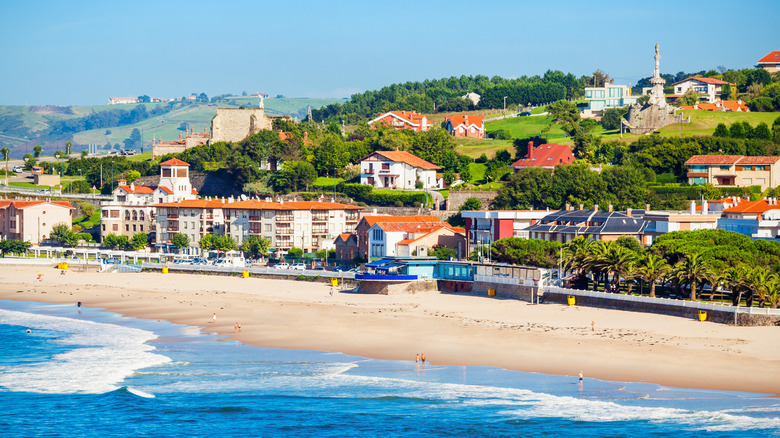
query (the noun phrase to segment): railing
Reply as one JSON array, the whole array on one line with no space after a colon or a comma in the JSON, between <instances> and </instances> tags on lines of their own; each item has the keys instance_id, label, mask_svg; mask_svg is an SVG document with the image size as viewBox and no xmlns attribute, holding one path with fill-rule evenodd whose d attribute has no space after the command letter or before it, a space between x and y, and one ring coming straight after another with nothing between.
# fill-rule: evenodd
<instances>
[{"instance_id":1,"label":"railing","mask_svg":"<svg viewBox=\"0 0 780 438\"><path fill-rule=\"evenodd\" d=\"M780 315L780 309L748 307L736 307L729 304L707 303L708 302L682 300L667 298L630 295L584 290L571 289L549 286L545 288L545 292L606 299L620 301L625 301L664 305L702 310L706 310L726 312L734 312L748 314L775 315Z\"/></svg>"},{"instance_id":2,"label":"railing","mask_svg":"<svg viewBox=\"0 0 780 438\"><path fill-rule=\"evenodd\" d=\"M249 221L260 221L260 216L249 216Z\"/></svg>"},{"instance_id":3,"label":"railing","mask_svg":"<svg viewBox=\"0 0 780 438\"><path fill-rule=\"evenodd\" d=\"M314 215L312 218L312 221L316 221L321 222L329 220L327 215L322 216L318 215Z\"/></svg>"},{"instance_id":4,"label":"railing","mask_svg":"<svg viewBox=\"0 0 780 438\"><path fill-rule=\"evenodd\" d=\"M537 281L530 279L525 279L514 277L498 275L484 275L474 274L474 281L501 284L506 284L526 286L537 286Z\"/></svg>"},{"instance_id":5,"label":"railing","mask_svg":"<svg viewBox=\"0 0 780 438\"><path fill-rule=\"evenodd\" d=\"M276 230L276 234L285 235L289 235L293 234L293 229L291 228L277 228Z\"/></svg>"},{"instance_id":6,"label":"railing","mask_svg":"<svg viewBox=\"0 0 780 438\"><path fill-rule=\"evenodd\" d=\"M276 216L276 220L279 221L291 221L293 220L293 216L289 215L286 215L282 216Z\"/></svg>"},{"instance_id":7,"label":"railing","mask_svg":"<svg viewBox=\"0 0 780 438\"><path fill-rule=\"evenodd\" d=\"M261 233L261 229L257 228L258 229L250 228L248 229L248 233L253 234L259 234Z\"/></svg>"},{"instance_id":8,"label":"railing","mask_svg":"<svg viewBox=\"0 0 780 438\"><path fill-rule=\"evenodd\" d=\"M168 214L167 217L169 219L175 219L179 218L179 214L175 213L171 213L173 214Z\"/></svg>"}]
</instances>

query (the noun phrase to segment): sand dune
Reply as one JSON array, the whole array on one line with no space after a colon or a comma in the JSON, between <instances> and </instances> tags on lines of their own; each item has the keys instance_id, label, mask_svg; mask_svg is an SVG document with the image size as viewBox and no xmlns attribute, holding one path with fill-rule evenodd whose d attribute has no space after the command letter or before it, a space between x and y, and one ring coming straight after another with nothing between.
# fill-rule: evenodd
<instances>
[{"instance_id":1,"label":"sand dune","mask_svg":"<svg viewBox=\"0 0 780 438\"><path fill-rule=\"evenodd\" d=\"M416 353L425 353L430 363L445 365L487 365L516 370L575 376L582 369L586 378L655 383L670 386L780 394L780 327L738 327L667 316L552 304L535 305L519 301L453 294L423 294L399 296L365 295L336 290L332 297L325 284L251 278L152 273L122 274L71 272L62 277L56 269L3 266L0 272L0 299L69 303L80 301L87 307L99 307L133 317L166 320L200 327L205 331L221 333L250 344L269 347L323 350L383 359L413 360ZM241 323L242 333L234 334L234 322ZM43 282L34 281L38 273L44 273ZM212 313L217 315L216 324L212 322Z\"/></svg>"}]
</instances>

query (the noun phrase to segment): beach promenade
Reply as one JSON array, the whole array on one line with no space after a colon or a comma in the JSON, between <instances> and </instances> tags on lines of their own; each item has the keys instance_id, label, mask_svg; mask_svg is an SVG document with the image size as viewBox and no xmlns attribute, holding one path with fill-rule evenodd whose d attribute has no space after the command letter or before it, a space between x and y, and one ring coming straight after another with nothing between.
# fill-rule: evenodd
<instances>
[{"instance_id":1,"label":"beach promenade","mask_svg":"<svg viewBox=\"0 0 780 438\"><path fill-rule=\"evenodd\" d=\"M489 298L465 294L366 295L337 290L330 296L330 286L319 283L185 274L69 272L66 276L49 267L4 266L0 274L0 299L73 304L74 315L79 301L85 306L103 308L132 317L167 320L225 334L246 343L268 347L322 350L375 358L413 361L417 353L425 353L430 363L442 365L485 365L515 370L572 376L573 382L581 369L587 377L618 381L656 383L668 386L780 394L780 351L778 344L779 327L740 327L669 316L553 304L534 305L520 300ZM241 325L241 333L234 333L236 321ZM39 273L44 273L42 281L35 281Z\"/></svg>"}]
</instances>

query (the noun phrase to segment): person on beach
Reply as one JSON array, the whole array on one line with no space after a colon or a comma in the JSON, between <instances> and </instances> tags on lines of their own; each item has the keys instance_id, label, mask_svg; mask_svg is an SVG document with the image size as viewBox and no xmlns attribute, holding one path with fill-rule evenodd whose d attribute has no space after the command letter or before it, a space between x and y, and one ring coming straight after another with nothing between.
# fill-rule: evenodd
<instances>
[{"instance_id":1,"label":"person on beach","mask_svg":"<svg viewBox=\"0 0 780 438\"><path fill-rule=\"evenodd\" d=\"M425 367L426 358L425 354L421 354L420 358L423 368Z\"/></svg>"},{"instance_id":2,"label":"person on beach","mask_svg":"<svg viewBox=\"0 0 780 438\"><path fill-rule=\"evenodd\" d=\"M330 296L333 296L333 287L331 287L330 290Z\"/></svg>"},{"instance_id":3,"label":"person on beach","mask_svg":"<svg viewBox=\"0 0 780 438\"><path fill-rule=\"evenodd\" d=\"M238 334L239 333L241 333L241 325L237 323Z\"/></svg>"},{"instance_id":4,"label":"person on beach","mask_svg":"<svg viewBox=\"0 0 780 438\"><path fill-rule=\"evenodd\" d=\"M78 302L77 303L78 313L81 313L82 302L80 301Z\"/></svg>"},{"instance_id":5,"label":"person on beach","mask_svg":"<svg viewBox=\"0 0 780 438\"><path fill-rule=\"evenodd\" d=\"M420 362L420 354L417 354L416 357L415 362L416 366L418 366Z\"/></svg>"},{"instance_id":6,"label":"person on beach","mask_svg":"<svg viewBox=\"0 0 780 438\"><path fill-rule=\"evenodd\" d=\"M238 322L235 322L234 325L234 333L238 333Z\"/></svg>"},{"instance_id":7,"label":"person on beach","mask_svg":"<svg viewBox=\"0 0 780 438\"><path fill-rule=\"evenodd\" d=\"M213 312L212 323L216 324L216 314L214 313Z\"/></svg>"},{"instance_id":8,"label":"person on beach","mask_svg":"<svg viewBox=\"0 0 780 438\"><path fill-rule=\"evenodd\" d=\"M583 380L583 373L581 370L579 373L579 382L582 382Z\"/></svg>"},{"instance_id":9,"label":"person on beach","mask_svg":"<svg viewBox=\"0 0 780 438\"><path fill-rule=\"evenodd\" d=\"M42 282L43 276L44 275L39 273L36 280L38 282Z\"/></svg>"}]
</instances>

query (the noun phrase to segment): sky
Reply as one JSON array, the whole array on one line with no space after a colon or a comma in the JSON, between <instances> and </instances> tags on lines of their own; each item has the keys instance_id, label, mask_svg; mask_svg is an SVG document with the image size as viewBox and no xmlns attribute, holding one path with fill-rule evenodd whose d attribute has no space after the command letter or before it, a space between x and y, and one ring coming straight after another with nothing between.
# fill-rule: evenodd
<instances>
[{"instance_id":1,"label":"sky","mask_svg":"<svg viewBox=\"0 0 780 438\"><path fill-rule=\"evenodd\" d=\"M145 95L168 98L204 92L209 95L260 91L290 97L342 97L396 83L465 75L513 77L539 75L550 69L582 76L601 68L615 79L615 83L629 85L652 74L655 43L660 45L661 73L692 72L720 67L752 68L757 60L773 50L780 50L780 0L709 1L687 2L662 0L610 2L562 1L391 1L199 1L22 1L4 2L0 22L0 105L104 105L109 97Z\"/></svg>"}]
</instances>

